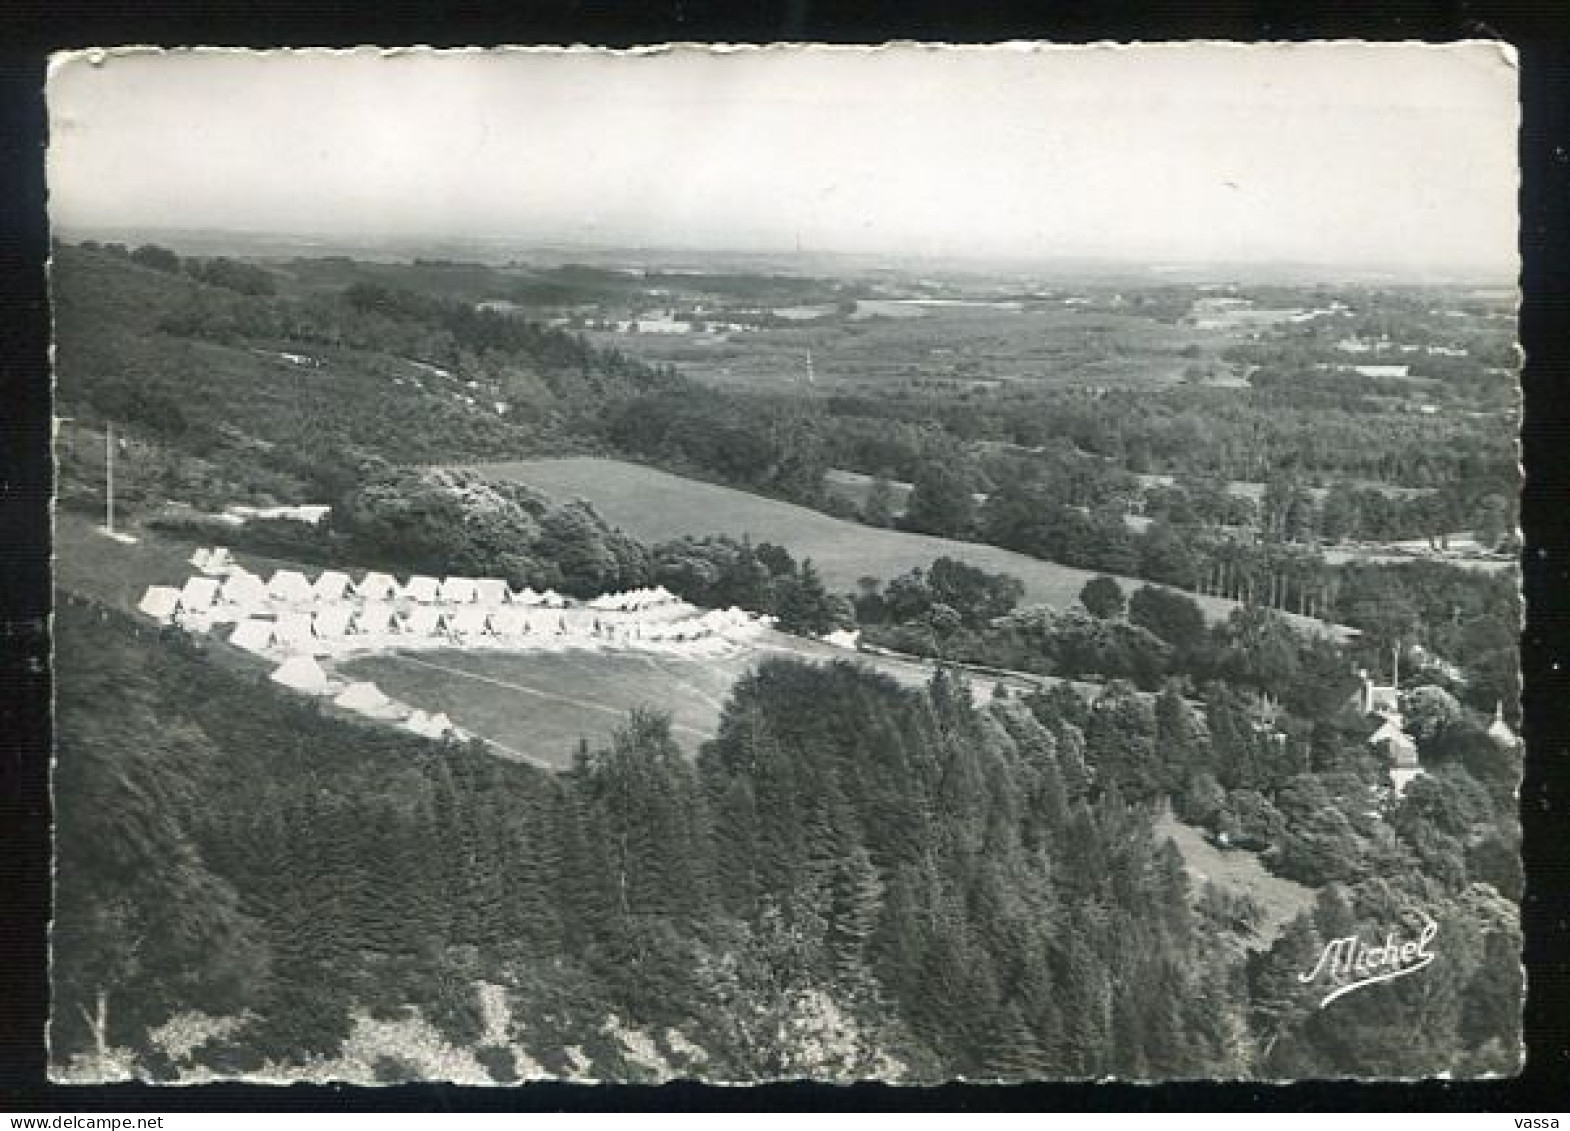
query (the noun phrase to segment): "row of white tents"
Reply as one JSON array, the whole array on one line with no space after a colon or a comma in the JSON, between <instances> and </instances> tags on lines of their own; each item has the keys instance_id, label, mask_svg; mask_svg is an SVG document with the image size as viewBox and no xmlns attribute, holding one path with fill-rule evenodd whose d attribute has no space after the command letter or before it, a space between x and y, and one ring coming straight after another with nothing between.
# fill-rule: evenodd
<instances>
[{"instance_id":1,"label":"row of white tents","mask_svg":"<svg viewBox=\"0 0 1570 1131\"><path fill-rule=\"evenodd\" d=\"M228 640L236 646L261 655L286 654L335 655L399 648L478 646L533 648L576 641L629 647L690 644L712 638L748 635L765 622L738 609L718 610L680 619L643 622L614 619L583 607L554 610L466 607L447 610L421 606L404 613L385 603L352 609L340 605L311 613L293 612L238 618ZM197 630L211 630L215 621L177 617L175 622Z\"/></svg>"},{"instance_id":2,"label":"row of white tents","mask_svg":"<svg viewBox=\"0 0 1570 1131\"><path fill-rule=\"evenodd\" d=\"M299 693L329 700L335 706L375 720L397 724L409 732L436 739L449 738L464 740L471 737L451 721L445 713L429 713L406 705L388 696L373 683L366 681L341 682L333 680L315 659L304 655L294 655L283 661L270 675L270 679Z\"/></svg>"},{"instance_id":3,"label":"row of white tents","mask_svg":"<svg viewBox=\"0 0 1570 1131\"><path fill-rule=\"evenodd\" d=\"M157 620L202 634L232 624L231 643L262 656L340 656L398 648L491 647L518 649L613 646L710 653L709 643L751 635L767 621L736 608L703 612L660 586L606 594L580 604L552 592L514 591L502 579L415 576L402 583L387 573L367 572L356 579L341 571L325 570L313 578L300 571L282 569L265 580L241 567L221 549L197 551L191 559L203 572L179 586L151 586L140 601L140 611Z\"/></svg>"},{"instance_id":4,"label":"row of white tents","mask_svg":"<svg viewBox=\"0 0 1570 1131\"><path fill-rule=\"evenodd\" d=\"M570 602L556 591L513 590L505 579L413 575L403 582L391 574L370 570L356 579L345 571L329 569L312 578L300 570L278 569L266 581L232 560L225 548L195 550L189 560L203 576L192 578L181 591L186 608L218 604L254 605L264 603L309 604L355 600L396 601L421 604L476 604L492 607L509 604L563 609ZM603 611L639 611L678 602L677 597L662 586L596 597L592 606Z\"/></svg>"}]
</instances>

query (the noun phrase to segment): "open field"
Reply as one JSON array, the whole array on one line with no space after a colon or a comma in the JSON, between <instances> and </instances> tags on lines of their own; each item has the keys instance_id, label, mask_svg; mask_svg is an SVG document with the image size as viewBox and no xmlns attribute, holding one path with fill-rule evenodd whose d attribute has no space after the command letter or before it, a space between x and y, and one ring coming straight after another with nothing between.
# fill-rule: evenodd
<instances>
[{"instance_id":1,"label":"open field","mask_svg":"<svg viewBox=\"0 0 1570 1131\"><path fill-rule=\"evenodd\" d=\"M934 666L922 661L852 652L820 642L766 630L726 657L682 657L614 649L513 652L452 650L418 654L395 653L351 659L335 666L342 677L371 680L397 699L430 712L444 711L463 729L494 743L501 753L550 766L568 766L580 740L605 742L636 706L671 712L677 739L690 752L715 734L725 699L734 683L763 659L776 656L819 662L849 661L873 668L910 687L925 685ZM128 545L103 536L89 516L62 510L56 519L56 580L61 589L132 612L149 585L178 585L195 572L187 561L191 546L144 529L133 529L139 541ZM1020 692L1052 681L1048 677L982 675L967 677L978 700L985 700L999 681ZM305 568L294 562L237 551L234 559L264 577L279 568ZM223 655L236 666L263 669L269 664L237 649L223 648Z\"/></svg>"},{"instance_id":2,"label":"open field","mask_svg":"<svg viewBox=\"0 0 1570 1131\"><path fill-rule=\"evenodd\" d=\"M645 334L592 332L589 339L651 362L677 364L687 375L713 385L775 390L806 385L805 354L813 351L815 385L821 389L891 389L914 385L988 388L1001 384L1161 387L1178 383L1196 361L1227 370L1218 352L1240 336L1240 331L1164 323L1132 313L1067 306L1060 299L1007 303L863 299L854 315L840 315L830 306L822 318L802 318L811 307L780 311L786 325L718 334Z\"/></svg>"},{"instance_id":3,"label":"open field","mask_svg":"<svg viewBox=\"0 0 1570 1131\"><path fill-rule=\"evenodd\" d=\"M853 592L862 576L886 581L945 556L1018 578L1025 584L1025 603L1067 607L1075 602L1083 585L1096 574L986 545L874 528L830 517L807 508L685 478L618 460L579 457L472 465L473 469L496 477L519 481L557 498L586 498L608 521L642 540L659 541L680 537L724 534L780 544L799 558L810 558L832 590ZM1211 618L1221 619L1237 606L1232 601L1195 595L1195 599ZM1144 583L1124 577L1125 590Z\"/></svg>"},{"instance_id":4,"label":"open field","mask_svg":"<svg viewBox=\"0 0 1570 1131\"><path fill-rule=\"evenodd\" d=\"M450 651L417 654L399 653L357 658L336 665L343 678L371 680L394 698L429 712L445 712L458 726L496 745L502 753L561 769L569 765L581 742L604 744L635 708L650 708L671 714L675 739L691 753L717 733L722 709L733 685L766 658L792 658L812 662L852 662L887 675L906 686L920 687L931 677L931 664L858 653L770 631L759 636L728 657L685 658L611 649L542 652ZM968 677L974 697L983 701L991 696L997 676ZM1002 680L1020 691L1046 680L1023 678Z\"/></svg>"},{"instance_id":5,"label":"open field","mask_svg":"<svg viewBox=\"0 0 1570 1131\"><path fill-rule=\"evenodd\" d=\"M100 533L101 517L94 518L77 511L60 508L55 511L54 570L56 586L132 612L150 585L178 586L198 571L187 560L197 544L184 542L130 523L121 528L138 539L132 544L121 543ZM232 559L265 578L280 568L305 569L315 574L322 568L237 550Z\"/></svg>"},{"instance_id":6,"label":"open field","mask_svg":"<svg viewBox=\"0 0 1570 1131\"><path fill-rule=\"evenodd\" d=\"M1223 851L1210 843L1202 831L1175 818L1169 811L1157 820L1154 830L1158 838L1170 838L1179 850L1188 869L1193 887L1198 892L1208 881L1229 894L1247 896L1260 907L1261 917L1254 930L1249 949L1267 949L1291 919L1313 907L1317 890L1267 872L1254 853L1242 850Z\"/></svg>"}]
</instances>

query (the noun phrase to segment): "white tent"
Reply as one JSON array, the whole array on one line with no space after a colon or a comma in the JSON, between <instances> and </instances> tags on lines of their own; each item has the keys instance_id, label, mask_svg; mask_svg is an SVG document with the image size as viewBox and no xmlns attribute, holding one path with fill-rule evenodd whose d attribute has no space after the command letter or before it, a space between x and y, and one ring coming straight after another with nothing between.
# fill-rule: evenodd
<instances>
[{"instance_id":1,"label":"white tent","mask_svg":"<svg viewBox=\"0 0 1570 1131\"><path fill-rule=\"evenodd\" d=\"M474 579L461 577L447 577L441 583L439 592L440 600L451 603L467 603L475 601L477 596L476 583Z\"/></svg>"},{"instance_id":2,"label":"white tent","mask_svg":"<svg viewBox=\"0 0 1570 1131\"><path fill-rule=\"evenodd\" d=\"M466 605L457 610L448 617L448 628L455 636L471 637L489 633L489 613L484 607L477 605Z\"/></svg>"},{"instance_id":3,"label":"white tent","mask_svg":"<svg viewBox=\"0 0 1570 1131\"><path fill-rule=\"evenodd\" d=\"M842 629L838 629L825 634L821 639L832 646L845 649L856 650L861 632Z\"/></svg>"},{"instance_id":4,"label":"white tent","mask_svg":"<svg viewBox=\"0 0 1570 1131\"><path fill-rule=\"evenodd\" d=\"M544 593L540 595L540 603L549 608L564 608L567 603L565 598L553 590L548 589Z\"/></svg>"},{"instance_id":5,"label":"white tent","mask_svg":"<svg viewBox=\"0 0 1570 1131\"><path fill-rule=\"evenodd\" d=\"M437 713L429 717L429 725L434 737L440 737L456 732L456 728L445 713Z\"/></svg>"},{"instance_id":6,"label":"white tent","mask_svg":"<svg viewBox=\"0 0 1570 1131\"><path fill-rule=\"evenodd\" d=\"M242 569L237 569L229 574L220 586L219 599L227 604L236 605L246 608L258 608L266 604L268 597L268 586L257 576Z\"/></svg>"},{"instance_id":7,"label":"white tent","mask_svg":"<svg viewBox=\"0 0 1570 1131\"><path fill-rule=\"evenodd\" d=\"M508 597L509 590L505 579L482 578L475 581L476 600L480 603L489 606L498 606L504 604Z\"/></svg>"},{"instance_id":8,"label":"white tent","mask_svg":"<svg viewBox=\"0 0 1570 1131\"><path fill-rule=\"evenodd\" d=\"M317 610L313 619L313 632L319 638L334 638L343 636L348 632L350 621L354 611L350 606L343 604L334 604Z\"/></svg>"},{"instance_id":9,"label":"white tent","mask_svg":"<svg viewBox=\"0 0 1570 1131\"><path fill-rule=\"evenodd\" d=\"M270 676L273 681L301 692L313 695L326 695L330 689L326 674L315 660L307 656L292 656L284 661Z\"/></svg>"},{"instance_id":10,"label":"white tent","mask_svg":"<svg viewBox=\"0 0 1570 1131\"><path fill-rule=\"evenodd\" d=\"M198 566L205 574L218 575L239 568L233 561L227 548L220 547L212 549L208 554L205 563Z\"/></svg>"},{"instance_id":11,"label":"white tent","mask_svg":"<svg viewBox=\"0 0 1570 1131\"><path fill-rule=\"evenodd\" d=\"M529 606L521 609L523 620L523 631L532 634L551 633L557 631L559 617L554 612L539 606Z\"/></svg>"},{"instance_id":12,"label":"white tent","mask_svg":"<svg viewBox=\"0 0 1570 1131\"><path fill-rule=\"evenodd\" d=\"M391 603L384 601L368 601L355 612L352 624L352 631L365 635L384 635L398 632L400 625L395 608Z\"/></svg>"},{"instance_id":13,"label":"white tent","mask_svg":"<svg viewBox=\"0 0 1570 1131\"><path fill-rule=\"evenodd\" d=\"M412 609L405 617L405 632L410 635L433 637L445 628L446 618L440 609L429 606L421 605Z\"/></svg>"},{"instance_id":14,"label":"white tent","mask_svg":"<svg viewBox=\"0 0 1570 1131\"><path fill-rule=\"evenodd\" d=\"M599 611L608 611L621 607L616 601L615 596L608 594L602 594L591 599L588 603L589 608Z\"/></svg>"},{"instance_id":15,"label":"white tent","mask_svg":"<svg viewBox=\"0 0 1570 1131\"><path fill-rule=\"evenodd\" d=\"M194 609L192 610L180 610L175 613L173 623L182 629L190 633L208 633L216 623L211 609Z\"/></svg>"},{"instance_id":16,"label":"white tent","mask_svg":"<svg viewBox=\"0 0 1570 1131\"><path fill-rule=\"evenodd\" d=\"M138 607L141 612L160 621L169 621L180 604L181 590L166 586L153 586L148 588Z\"/></svg>"},{"instance_id":17,"label":"white tent","mask_svg":"<svg viewBox=\"0 0 1570 1131\"><path fill-rule=\"evenodd\" d=\"M513 604L524 606L534 606L541 603L541 597L531 587L525 587L524 589L510 594L510 599Z\"/></svg>"},{"instance_id":18,"label":"white tent","mask_svg":"<svg viewBox=\"0 0 1570 1131\"><path fill-rule=\"evenodd\" d=\"M292 570L277 570L268 582L268 593L276 599L291 602L310 602L314 596L312 585L302 572Z\"/></svg>"},{"instance_id":19,"label":"white tent","mask_svg":"<svg viewBox=\"0 0 1570 1131\"><path fill-rule=\"evenodd\" d=\"M230 643L247 651L258 654L264 653L272 646L274 639L274 621L257 618L247 618L238 622L230 637Z\"/></svg>"},{"instance_id":20,"label":"white tent","mask_svg":"<svg viewBox=\"0 0 1570 1131\"><path fill-rule=\"evenodd\" d=\"M346 597L351 585L351 580L347 574L336 570L327 570L320 574L312 586L315 597L321 601L341 601Z\"/></svg>"},{"instance_id":21,"label":"white tent","mask_svg":"<svg viewBox=\"0 0 1570 1131\"><path fill-rule=\"evenodd\" d=\"M366 713L385 707L392 701L371 682L357 681L349 684L333 701L335 706Z\"/></svg>"},{"instance_id":22,"label":"white tent","mask_svg":"<svg viewBox=\"0 0 1570 1131\"><path fill-rule=\"evenodd\" d=\"M432 603L438 599L440 592L441 584L436 578L422 575L417 575L412 577L403 590L402 595L406 598L424 604Z\"/></svg>"},{"instance_id":23,"label":"white tent","mask_svg":"<svg viewBox=\"0 0 1570 1131\"><path fill-rule=\"evenodd\" d=\"M429 715L421 709L414 709L402 724L405 729L419 735L425 735L429 724Z\"/></svg>"},{"instance_id":24,"label":"white tent","mask_svg":"<svg viewBox=\"0 0 1570 1131\"><path fill-rule=\"evenodd\" d=\"M274 627L274 640L277 645L291 651L309 652L314 650L316 642L310 614L301 612L286 612L279 614Z\"/></svg>"},{"instance_id":25,"label":"white tent","mask_svg":"<svg viewBox=\"0 0 1570 1131\"><path fill-rule=\"evenodd\" d=\"M414 733L428 738L439 739L455 729L446 715L441 713L429 715L417 708L403 723L404 728Z\"/></svg>"},{"instance_id":26,"label":"white tent","mask_svg":"<svg viewBox=\"0 0 1570 1131\"><path fill-rule=\"evenodd\" d=\"M387 573L368 572L354 587L355 595L367 600L386 601L398 595L399 588L395 578Z\"/></svg>"},{"instance_id":27,"label":"white tent","mask_svg":"<svg viewBox=\"0 0 1570 1131\"><path fill-rule=\"evenodd\" d=\"M211 552L208 548L203 547L195 550L191 555L188 560L192 566L200 570L206 570Z\"/></svg>"},{"instance_id":28,"label":"white tent","mask_svg":"<svg viewBox=\"0 0 1570 1131\"><path fill-rule=\"evenodd\" d=\"M510 606L492 611L490 618L491 630L499 637L514 637L526 634L528 630L528 616L524 609Z\"/></svg>"},{"instance_id":29,"label":"white tent","mask_svg":"<svg viewBox=\"0 0 1570 1131\"><path fill-rule=\"evenodd\" d=\"M179 595L179 607L182 611L191 612L204 611L210 609L218 595L219 583L211 578L199 578L193 577L186 582Z\"/></svg>"},{"instance_id":30,"label":"white tent","mask_svg":"<svg viewBox=\"0 0 1570 1131\"><path fill-rule=\"evenodd\" d=\"M661 584L656 586L650 593L651 604L664 604L676 600L676 596L672 593Z\"/></svg>"}]
</instances>

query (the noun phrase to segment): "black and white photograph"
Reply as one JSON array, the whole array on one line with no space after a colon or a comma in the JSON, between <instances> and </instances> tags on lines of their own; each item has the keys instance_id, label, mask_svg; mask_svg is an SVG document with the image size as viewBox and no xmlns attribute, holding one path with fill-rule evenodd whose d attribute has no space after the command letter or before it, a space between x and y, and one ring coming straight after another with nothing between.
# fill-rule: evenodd
<instances>
[{"instance_id":1,"label":"black and white photograph","mask_svg":"<svg viewBox=\"0 0 1570 1131\"><path fill-rule=\"evenodd\" d=\"M973 1083L1501 1079L1523 1069L1520 412L1517 57L1501 42L1219 43L286 50L107 48L56 54L47 81L55 429L53 874L47 1058L55 1083Z\"/></svg>"}]
</instances>

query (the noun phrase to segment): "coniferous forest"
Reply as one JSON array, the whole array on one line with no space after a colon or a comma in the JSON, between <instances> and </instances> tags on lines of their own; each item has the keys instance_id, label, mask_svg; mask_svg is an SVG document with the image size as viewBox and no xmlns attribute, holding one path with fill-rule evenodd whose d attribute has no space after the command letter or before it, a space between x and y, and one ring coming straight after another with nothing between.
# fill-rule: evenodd
<instances>
[{"instance_id":1,"label":"coniferous forest","mask_svg":"<svg viewBox=\"0 0 1570 1131\"><path fill-rule=\"evenodd\" d=\"M84 600L59 608L58 877L52 1046L59 1065L108 1062L155 1079L337 1069L359 1030L419 1018L437 1044L464 1051L498 1083L523 1076L892 1079L1169 1078L1508 1072L1515 1068L1520 996L1516 904L1456 845L1502 797L1454 788L1410 793L1372 867L1329 884L1267 944L1256 930L1260 910L1199 882L1156 828L1164 803L1126 788L1149 770L1181 776L1221 753L1192 707L1042 695L978 704L941 670L924 690L904 689L858 666L766 661L733 689L718 737L688 759L659 713L634 713L614 739L557 776L471 750L340 719L201 655L202 645ZM1317 1007L1320 990L1301 981L1329 939L1382 932L1421 914L1439 923L1433 969ZM396 1080L436 1072L391 1042L358 1069ZM1333 803L1318 829L1298 827L1325 852L1344 851Z\"/></svg>"}]
</instances>

